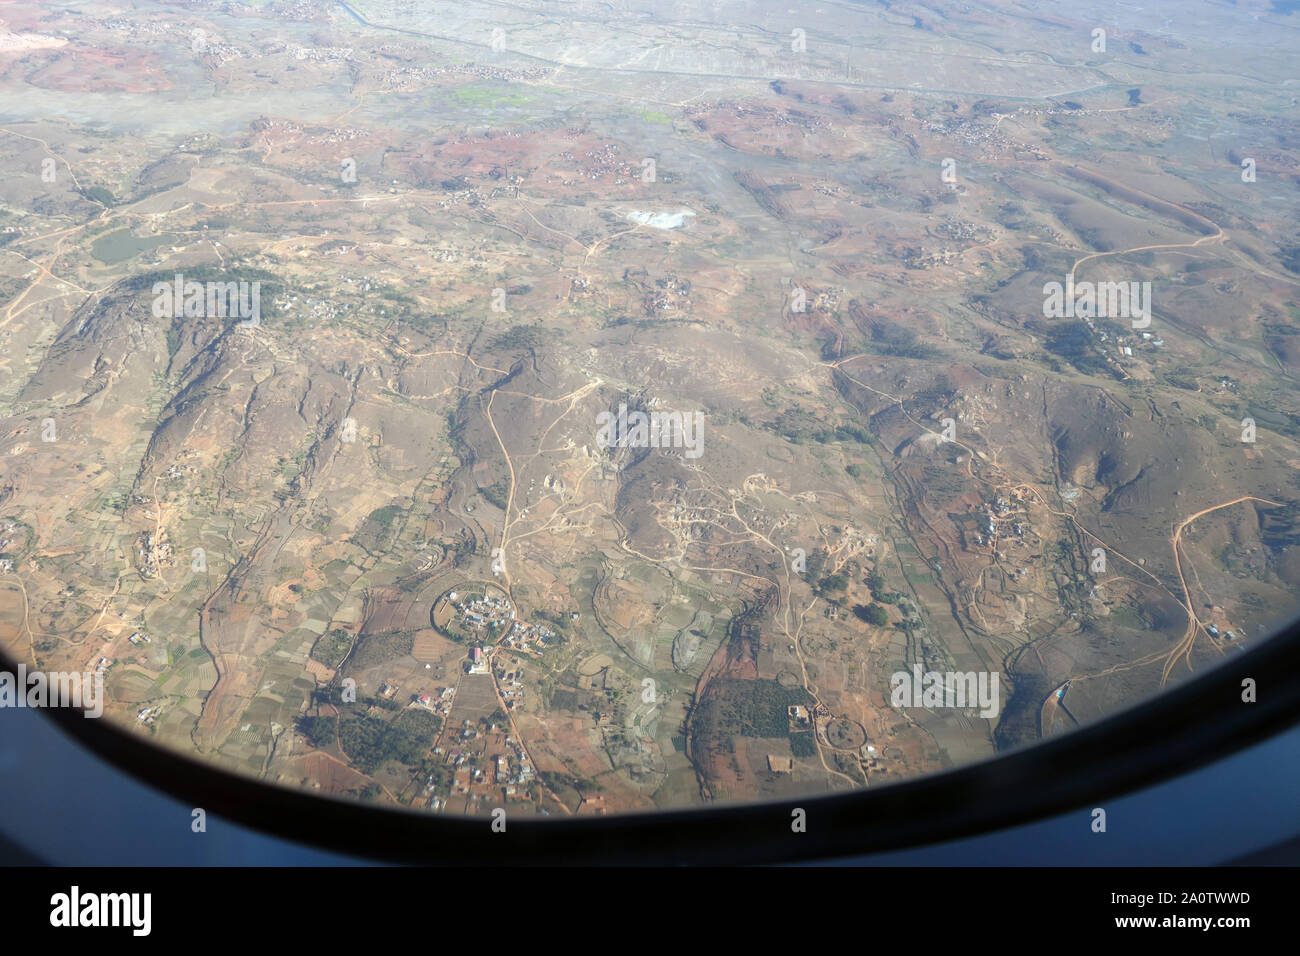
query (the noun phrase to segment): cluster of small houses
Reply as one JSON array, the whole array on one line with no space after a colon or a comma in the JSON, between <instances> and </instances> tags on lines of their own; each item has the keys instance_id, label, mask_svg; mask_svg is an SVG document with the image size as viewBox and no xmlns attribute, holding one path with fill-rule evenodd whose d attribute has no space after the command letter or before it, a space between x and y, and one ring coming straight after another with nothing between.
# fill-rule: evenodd
<instances>
[{"instance_id":1,"label":"cluster of small houses","mask_svg":"<svg viewBox=\"0 0 1300 956\"><path fill-rule=\"evenodd\" d=\"M3 533L6 537L0 538L0 552L3 552L12 542L12 534L15 530L15 526L13 522L6 521L3 526ZM0 573L10 572L13 568L11 559L7 558L0 558Z\"/></svg>"},{"instance_id":2,"label":"cluster of small houses","mask_svg":"<svg viewBox=\"0 0 1300 956\"><path fill-rule=\"evenodd\" d=\"M499 81L535 80L545 77L550 71L543 67L506 68L471 62L441 66L409 67L387 71L379 76L386 89L408 91L421 89L428 80L445 75L462 75L484 80ZM458 145L454 142L448 145Z\"/></svg>"},{"instance_id":3,"label":"cluster of small houses","mask_svg":"<svg viewBox=\"0 0 1300 956\"><path fill-rule=\"evenodd\" d=\"M418 694L413 696L412 705L422 707L443 716L450 715L456 691L455 687L446 687L441 690L436 698L428 694ZM386 682L380 689L380 696L389 697L395 692L396 688Z\"/></svg>"},{"instance_id":4,"label":"cluster of small houses","mask_svg":"<svg viewBox=\"0 0 1300 956\"><path fill-rule=\"evenodd\" d=\"M612 144L607 144L597 149L584 152L584 158L590 165L579 165L576 171L578 179L598 180L613 176L615 186L638 180L641 175L641 165L635 165L620 157L618 147ZM565 161L578 163L583 162L570 152L563 152L558 158ZM575 180L561 178L561 186L570 186Z\"/></svg>"},{"instance_id":5,"label":"cluster of small houses","mask_svg":"<svg viewBox=\"0 0 1300 956\"><path fill-rule=\"evenodd\" d=\"M1115 346L1123 357L1133 357L1133 346L1130 342L1137 344L1146 343L1157 348L1163 347L1165 343L1162 338L1155 336L1150 332L1140 331L1141 342L1136 338L1127 334L1117 336ZM1090 316L1081 316L1082 320L1097 337L1101 343L1109 343L1110 335L1106 330L1099 330ZM1109 362L1114 360L1107 353L1106 357Z\"/></svg>"},{"instance_id":6,"label":"cluster of small houses","mask_svg":"<svg viewBox=\"0 0 1300 956\"><path fill-rule=\"evenodd\" d=\"M1225 391L1238 392L1238 385L1229 376L1220 376L1217 382L1218 387L1215 394L1220 393Z\"/></svg>"},{"instance_id":7,"label":"cluster of small houses","mask_svg":"<svg viewBox=\"0 0 1300 956\"><path fill-rule=\"evenodd\" d=\"M1011 518L1013 504L1021 503L1021 498L1018 493L1013 493L1011 502L1000 496L984 505L984 521L979 525L980 530L974 533L973 538L975 544L980 547L991 542L993 537L1001 532L997 523ZM1029 527L1020 520L1010 520L1010 529L1015 537L1023 539Z\"/></svg>"},{"instance_id":8,"label":"cluster of small houses","mask_svg":"<svg viewBox=\"0 0 1300 956\"><path fill-rule=\"evenodd\" d=\"M1134 341L1129 335L1122 335L1117 337L1117 345L1121 353L1126 357L1132 357L1134 348L1127 342ZM1162 347L1164 343L1163 338L1155 337L1151 332L1140 332L1141 339L1155 347ZM1101 342L1107 342L1109 338L1108 333L1100 330L1098 337Z\"/></svg>"},{"instance_id":9,"label":"cluster of small houses","mask_svg":"<svg viewBox=\"0 0 1300 956\"><path fill-rule=\"evenodd\" d=\"M447 597L459 613L461 624L479 630L493 629L503 625L508 620L514 620L516 613L509 600L503 597L493 597L487 594L477 597L462 604L456 604L458 593L452 592Z\"/></svg>"},{"instance_id":10,"label":"cluster of small houses","mask_svg":"<svg viewBox=\"0 0 1300 956\"><path fill-rule=\"evenodd\" d=\"M145 532L140 535L140 545L137 550L140 561L140 571L146 577L152 577L158 575L161 565L165 562L169 564L173 563L171 547L166 540L166 531L157 534Z\"/></svg>"},{"instance_id":11,"label":"cluster of small houses","mask_svg":"<svg viewBox=\"0 0 1300 956\"><path fill-rule=\"evenodd\" d=\"M466 796L474 785L490 785L502 788L507 797L516 795L528 786L535 775L526 752L511 734L504 737L505 745L514 752L498 754L492 758L491 781L483 767L478 766L480 756L455 746L449 749L440 745L435 747L431 753L453 769L452 791ZM482 732L466 719L455 735L455 743L466 745L479 738ZM436 796L431 799L429 808L436 811L445 806L446 800ZM431 775L426 781L425 792L431 792L438 783ZM490 730L497 730L496 724Z\"/></svg>"},{"instance_id":12,"label":"cluster of small houses","mask_svg":"<svg viewBox=\"0 0 1300 956\"><path fill-rule=\"evenodd\" d=\"M349 310L349 306L332 301L320 299L305 295L300 298L298 294L291 294L275 300L276 307L285 313L296 312L300 307L305 309L307 317L320 321L326 321L334 319Z\"/></svg>"},{"instance_id":13,"label":"cluster of small houses","mask_svg":"<svg viewBox=\"0 0 1300 956\"><path fill-rule=\"evenodd\" d=\"M531 624L515 621L503 642L506 647L527 652L532 651L533 645L537 647L536 653L556 641L558 636L554 630L547 625Z\"/></svg>"},{"instance_id":14,"label":"cluster of small houses","mask_svg":"<svg viewBox=\"0 0 1300 956\"><path fill-rule=\"evenodd\" d=\"M521 672L502 669L496 673L501 682L501 695L508 710L513 710L522 705L524 697L523 685L520 680Z\"/></svg>"},{"instance_id":15,"label":"cluster of small houses","mask_svg":"<svg viewBox=\"0 0 1300 956\"><path fill-rule=\"evenodd\" d=\"M920 124L920 129L947 139L954 139L967 146L981 146L993 154L1010 154L1020 160L1048 161L1050 157L1037 144L1013 139L1000 130L1000 120L1001 116L1069 113L1075 115L1094 115L1094 111L1069 107L1041 109L1032 107L1020 107L1013 113L1002 114L992 113L977 117L944 119L939 121L923 120Z\"/></svg>"}]
</instances>

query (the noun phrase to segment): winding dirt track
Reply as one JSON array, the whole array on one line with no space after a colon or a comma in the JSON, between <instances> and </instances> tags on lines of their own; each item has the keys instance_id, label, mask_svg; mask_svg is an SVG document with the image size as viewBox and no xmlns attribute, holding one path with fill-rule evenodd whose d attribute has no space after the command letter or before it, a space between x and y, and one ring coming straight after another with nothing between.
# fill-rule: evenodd
<instances>
[{"instance_id":1,"label":"winding dirt track","mask_svg":"<svg viewBox=\"0 0 1300 956\"><path fill-rule=\"evenodd\" d=\"M1180 548L1182 534L1189 525L1198 518L1210 513L1246 501L1256 501L1271 507L1280 507L1280 503L1250 495L1245 495L1226 502L1203 509L1183 520L1176 528L1171 536L1171 543L1177 571L1184 598L1184 605L1188 618L1186 630L1167 658L1162 672L1161 687L1166 683L1173 669L1180 659L1186 660L1190 670L1190 653L1195 644L1198 630L1203 626L1194 611L1191 593L1186 581L1182 565Z\"/></svg>"}]
</instances>

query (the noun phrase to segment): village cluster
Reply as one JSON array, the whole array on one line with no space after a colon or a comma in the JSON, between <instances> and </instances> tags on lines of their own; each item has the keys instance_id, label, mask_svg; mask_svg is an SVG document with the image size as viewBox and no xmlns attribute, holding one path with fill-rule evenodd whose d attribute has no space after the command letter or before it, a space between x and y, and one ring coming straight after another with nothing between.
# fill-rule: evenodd
<instances>
[{"instance_id":1,"label":"village cluster","mask_svg":"<svg viewBox=\"0 0 1300 956\"><path fill-rule=\"evenodd\" d=\"M13 536L16 530L16 525L10 521L6 521L0 529L0 553L4 553L13 542ZM8 557L0 558L0 573L5 573L13 570L12 560Z\"/></svg>"},{"instance_id":2,"label":"village cluster","mask_svg":"<svg viewBox=\"0 0 1300 956\"><path fill-rule=\"evenodd\" d=\"M433 747L433 758L450 771L447 794L443 796L435 793L439 788L439 775L430 775L425 782L425 792L430 794L428 808L435 811L444 809L450 799L459 798L465 801L467 811L472 813L479 802L490 805L502 797L524 797L536 774L525 750L513 735L492 724L485 730L466 719L461 726L449 732L447 743Z\"/></svg>"},{"instance_id":3,"label":"village cluster","mask_svg":"<svg viewBox=\"0 0 1300 956\"><path fill-rule=\"evenodd\" d=\"M173 567L175 560L171 546L167 539L167 531L156 532L142 532L138 539L137 556L139 560L139 569L142 576L146 578L156 577L164 565ZM146 512L148 516L153 517L153 512Z\"/></svg>"}]
</instances>

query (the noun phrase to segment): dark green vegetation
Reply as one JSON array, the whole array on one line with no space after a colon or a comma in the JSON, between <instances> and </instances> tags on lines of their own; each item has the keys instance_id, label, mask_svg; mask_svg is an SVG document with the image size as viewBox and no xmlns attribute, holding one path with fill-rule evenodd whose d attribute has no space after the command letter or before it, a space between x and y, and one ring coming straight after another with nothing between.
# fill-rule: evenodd
<instances>
[{"instance_id":1,"label":"dark green vegetation","mask_svg":"<svg viewBox=\"0 0 1300 956\"><path fill-rule=\"evenodd\" d=\"M792 733L789 737L792 755L797 758L803 758L816 757L818 750L813 732L802 732L800 733Z\"/></svg>"},{"instance_id":2,"label":"dark green vegetation","mask_svg":"<svg viewBox=\"0 0 1300 956\"><path fill-rule=\"evenodd\" d=\"M775 680L766 679L748 680L724 678L710 684L702 708L713 707L714 732L729 736L766 737L787 736L789 723L788 708L793 705L810 705L813 699L804 688L784 688Z\"/></svg>"},{"instance_id":3,"label":"dark green vegetation","mask_svg":"<svg viewBox=\"0 0 1300 956\"><path fill-rule=\"evenodd\" d=\"M374 555L390 550L400 530L403 518L409 509L410 505L389 504L374 510L364 521L354 537L355 543Z\"/></svg>"},{"instance_id":4,"label":"dark green vegetation","mask_svg":"<svg viewBox=\"0 0 1300 956\"><path fill-rule=\"evenodd\" d=\"M314 747L324 748L333 744L337 740L338 721L337 717L315 716L302 717L298 722L298 729L311 743Z\"/></svg>"},{"instance_id":5,"label":"dark green vegetation","mask_svg":"<svg viewBox=\"0 0 1300 956\"><path fill-rule=\"evenodd\" d=\"M874 440L870 432L864 427L853 422L841 423L829 428L818 416L803 410L797 403L792 407L784 409L775 420L762 423L764 427L799 445L815 442L819 444L844 443L854 443L869 446ZM772 401L779 400L773 394ZM741 421L749 421L742 417Z\"/></svg>"},{"instance_id":6,"label":"dark green vegetation","mask_svg":"<svg viewBox=\"0 0 1300 956\"><path fill-rule=\"evenodd\" d=\"M537 326L517 325L495 336L490 343L490 348L494 350L509 351L526 351L536 348L553 340L559 336L560 332L550 329L544 329Z\"/></svg>"},{"instance_id":7,"label":"dark green vegetation","mask_svg":"<svg viewBox=\"0 0 1300 956\"><path fill-rule=\"evenodd\" d=\"M407 709L390 721L381 716L360 713L356 707L344 707L339 726L339 741L345 753L362 772L371 774L390 761L396 761L411 769L418 768L441 727L441 718L424 710Z\"/></svg>"},{"instance_id":8,"label":"dark green vegetation","mask_svg":"<svg viewBox=\"0 0 1300 956\"><path fill-rule=\"evenodd\" d=\"M331 668L337 668L343 661L352 645L353 637L349 632L339 629L334 629L322 635L314 644L310 653L311 658Z\"/></svg>"},{"instance_id":9,"label":"dark green vegetation","mask_svg":"<svg viewBox=\"0 0 1300 956\"><path fill-rule=\"evenodd\" d=\"M414 635L411 631L398 630L371 634L363 634L359 641L349 662L348 671L357 671L372 667L411 653L413 646Z\"/></svg>"},{"instance_id":10,"label":"dark green vegetation","mask_svg":"<svg viewBox=\"0 0 1300 956\"><path fill-rule=\"evenodd\" d=\"M853 610L855 615L865 622L874 626L883 627L888 623L888 616L884 608L880 604L873 603L869 605L856 605Z\"/></svg>"},{"instance_id":11,"label":"dark green vegetation","mask_svg":"<svg viewBox=\"0 0 1300 956\"><path fill-rule=\"evenodd\" d=\"M818 581L814 589L815 592L820 595L829 595L841 593L846 590L848 582L847 576L842 572L826 576Z\"/></svg>"},{"instance_id":12,"label":"dark green vegetation","mask_svg":"<svg viewBox=\"0 0 1300 956\"><path fill-rule=\"evenodd\" d=\"M485 487L480 487L480 493L488 502L503 510L507 507L508 500L509 485L507 480L503 479Z\"/></svg>"},{"instance_id":13,"label":"dark green vegetation","mask_svg":"<svg viewBox=\"0 0 1300 956\"><path fill-rule=\"evenodd\" d=\"M111 207L117 204L117 200L110 191L101 186L92 186L82 190L82 195L91 200L107 207Z\"/></svg>"}]
</instances>

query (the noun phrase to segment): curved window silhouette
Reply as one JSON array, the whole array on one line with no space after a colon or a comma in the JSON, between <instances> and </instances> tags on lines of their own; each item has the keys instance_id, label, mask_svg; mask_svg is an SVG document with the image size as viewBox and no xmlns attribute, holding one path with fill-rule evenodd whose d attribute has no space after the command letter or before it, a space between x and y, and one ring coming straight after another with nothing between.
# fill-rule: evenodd
<instances>
[{"instance_id":1,"label":"curved window silhouette","mask_svg":"<svg viewBox=\"0 0 1300 956\"><path fill-rule=\"evenodd\" d=\"M941 3L915 15L865 5L632 3L439 7L361 0L229 13L146 4L114 20L54 7L13 14L0 43L42 69L7 76L0 141L8 171L0 211L0 643L9 659L0 705L76 709L166 753L289 790L448 819L552 821L721 807L780 809L912 783L1036 745L1053 747L1121 713L1163 727L1155 702L1206 674L1193 699L1217 716L1225 746L1242 727L1284 719L1289 699L1262 701L1260 682L1290 677L1236 668L1295 616L1300 508L1300 269L1292 85L1296 16L1284 3L1257 17L1209 3L1176 23L1136 9L1044 20L1020 10Z\"/></svg>"}]
</instances>

